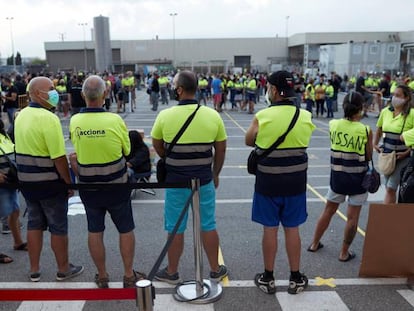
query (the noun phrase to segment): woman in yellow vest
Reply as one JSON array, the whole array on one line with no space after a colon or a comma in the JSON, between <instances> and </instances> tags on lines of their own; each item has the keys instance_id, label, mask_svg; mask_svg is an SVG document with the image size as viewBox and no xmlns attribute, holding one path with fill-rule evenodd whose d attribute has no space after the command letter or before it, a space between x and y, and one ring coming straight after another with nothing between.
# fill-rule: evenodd
<instances>
[{"instance_id":1,"label":"woman in yellow vest","mask_svg":"<svg viewBox=\"0 0 414 311\"><path fill-rule=\"evenodd\" d=\"M318 221L312 242L308 249L311 252L315 252L324 247L320 241L324 233L327 229L340 204L348 197L347 222L345 228L344 237L338 260L342 262L346 262L355 258L355 253L349 250L357 230L359 217L362 205L366 202L368 195L367 191L362 186L362 182L368 167L368 162L372 156L372 131L366 126L360 122L363 112L363 108L364 98L360 93L351 91L344 99L344 119L330 120L331 160L331 169L330 188L327 195L327 200L325 208Z\"/></svg>"},{"instance_id":2,"label":"woman in yellow vest","mask_svg":"<svg viewBox=\"0 0 414 311\"><path fill-rule=\"evenodd\" d=\"M14 241L14 250L23 251L27 251L27 243L22 240L20 229L19 214L19 203L18 194L16 189L0 188L0 217L7 217L7 221ZM10 170L9 160L14 161L14 145L5 130L3 121L0 118L0 182L7 182L8 178L7 176ZM8 263L14 261L8 256L0 253L0 263Z\"/></svg>"},{"instance_id":3,"label":"woman in yellow vest","mask_svg":"<svg viewBox=\"0 0 414 311\"><path fill-rule=\"evenodd\" d=\"M325 97L325 93L326 85L324 85L322 79L319 84L316 86L315 87L315 92L316 112L316 117L318 117L320 111L321 116L323 116L325 109L324 110Z\"/></svg>"},{"instance_id":4,"label":"woman in yellow vest","mask_svg":"<svg viewBox=\"0 0 414 311\"><path fill-rule=\"evenodd\" d=\"M385 175L384 182L386 189L384 200L384 204L396 203L397 199L396 194L397 189L400 183L400 178L401 170L408 164L411 148L407 147L400 139L400 135L404 132L414 128L414 109L411 109L412 93L408 86L404 85L399 85L395 90L391 102L391 106L383 109L382 110L376 125L378 127L374 137L374 144L373 148L378 152L390 153L394 151L396 152L396 163L394 171L389 175ZM383 143L380 147L379 143L381 138L383 139Z\"/></svg>"},{"instance_id":5,"label":"woman in yellow vest","mask_svg":"<svg viewBox=\"0 0 414 311\"><path fill-rule=\"evenodd\" d=\"M313 85L314 81L312 78L311 78L305 89L305 93L304 95L306 106L306 110L312 113L312 107L314 106L315 96L315 90Z\"/></svg>"}]
</instances>

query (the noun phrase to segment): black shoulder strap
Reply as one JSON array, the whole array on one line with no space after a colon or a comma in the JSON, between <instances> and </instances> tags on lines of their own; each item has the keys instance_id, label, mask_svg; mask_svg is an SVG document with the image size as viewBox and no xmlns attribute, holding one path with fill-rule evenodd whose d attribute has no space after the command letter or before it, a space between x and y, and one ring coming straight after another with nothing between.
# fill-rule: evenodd
<instances>
[{"instance_id":1,"label":"black shoulder strap","mask_svg":"<svg viewBox=\"0 0 414 311\"><path fill-rule=\"evenodd\" d=\"M195 110L188 118L179 131L169 145L167 150L165 154L168 155L171 151L174 146L185 131L193 119L196 113L201 106L201 105L198 104L196 109Z\"/></svg>"},{"instance_id":2,"label":"black shoulder strap","mask_svg":"<svg viewBox=\"0 0 414 311\"><path fill-rule=\"evenodd\" d=\"M9 156L6 154L4 150L0 147L0 151L2 152L6 159L10 167L13 166L13 163Z\"/></svg>"},{"instance_id":3,"label":"black shoulder strap","mask_svg":"<svg viewBox=\"0 0 414 311\"><path fill-rule=\"evenodd\" d=\"M292 129L296 123L298 119L300 111L301 110L297 107L294 115L290 123L288 128L285 132L284 134L283 134L274 142L272 146L271 146L263 152L260 156L262 157L266 157L272 151L280 145L285 139L287 135Z\"/></svg>"}]
</instances>

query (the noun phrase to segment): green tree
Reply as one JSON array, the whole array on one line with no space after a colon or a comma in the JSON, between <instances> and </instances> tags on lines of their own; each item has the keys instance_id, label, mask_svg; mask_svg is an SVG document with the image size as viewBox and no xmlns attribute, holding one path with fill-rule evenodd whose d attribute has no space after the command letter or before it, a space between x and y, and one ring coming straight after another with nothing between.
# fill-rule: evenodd
<instances>
[{"instance_id":1,"label":"green tree","mask_svg":"<svg viewBox=\"0 0 414 311\"><path fill-rule=\"evenodd\" d=\"M11 55L11 56L7 58L6 64L9 65L13 65L13 59L14 55Z\"/></svg>"},{"instance_id":2,"label":"green tree","mask_svg":"<svg viewBox=\"0 0 414 311\"><path fill-rule=\"evenodd\" d=\"M16 54L15 64L18 65L22 65L22 58L20 53L18 51Z\"/></svg>"}]
</instances>

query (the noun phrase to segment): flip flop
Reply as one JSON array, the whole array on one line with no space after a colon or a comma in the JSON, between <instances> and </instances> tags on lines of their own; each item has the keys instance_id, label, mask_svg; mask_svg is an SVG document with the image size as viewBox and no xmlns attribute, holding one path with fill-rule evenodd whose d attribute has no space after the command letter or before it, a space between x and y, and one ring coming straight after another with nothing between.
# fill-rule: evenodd
<instances>
[{"instance_id":1,"label":"flip flop","mask_svg":"<svg viewBox=\"0 0 414 311\"><path fill-rule=\"evenodd\" d=\"M26 251L28 250L27 246L27 242L25 242L17 246L14 246L14 250L19 251Z\"/></svg>"},{"instance_id":2,"label":"flip flop","mask_svg":"<svg viewBox=\"0 0 414 311\"><path fill-rule=\"evenodd\" d=\"M9 256L5 254L0 253L0 264L7 264L13 262L13 259Z\"/></svg>"},{"instance_id":3,"label":"flip flop","mask_svg":"<svg viewBox=\"0 0 414 311\"><path fill-rule=\"evenodd\" d=\"M319 242L316 249L315 250L311 249L312 245L310 245L307 250L307 251L312 252L316 252L320 249L324 247L324 245L320 242Z\"/></svg>"},{"instance_id":4,"label":"flip flop","mask_svg":"<svg viewBox=\"0 0 414 311\"><path fill-rule=\"evenodd\" d=\"M350 251L348 251L348 255L346 259L342 259L338 258L339 261L343 262L347 262L355 258L356 256L356 254L354 252Z\"/></svg>"}]
</instances>

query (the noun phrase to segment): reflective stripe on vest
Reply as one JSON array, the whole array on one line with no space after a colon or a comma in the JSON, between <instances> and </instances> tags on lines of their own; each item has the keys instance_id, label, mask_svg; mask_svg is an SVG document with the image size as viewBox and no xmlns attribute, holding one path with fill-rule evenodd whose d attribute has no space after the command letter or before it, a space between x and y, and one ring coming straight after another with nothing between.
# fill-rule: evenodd
<instances>
[{"instance_id":1,"label":"reflective stripe on vest","mask_svg":"<svg viewBox=\"0 0 414 311\"><path fill-rule=\"evenodd\" d=\"M48 157L44 157L25 155L16 153L16 161L18 165L18 177L20 181L25 182L51 181L55 181L60 180L56 170L53 160Z\"/></svg>"},{"instance_id":2,"label":"reflective stripe on vest","mask_svg":"<svg viewBox=\"0 0 414 311\"><path fill-rule=\"evenodd\" d=\"M102 164L82 165L78 163L79 179L80 182L95 183L123 183L127 182L127 175L126 162L124 157L120 158L120 159L110 163Z\"/></svg>"},{"instance_id":3,"label":"reflective stripe on vest","mask_svg":"<svg viewBox=\"0 0 414 311\"><path fill-rule=\"evenodd\" d=\"M0 173L5 175L9 172L10 166L8 161L5 155L0 155ZM8 156L11 157L13 156L13 153L9 153Z\"/></svg>"},{"instance_id":4,"label":"reflective stripe on vest","mask_svg":"<svg viewBox=\"0 0 414 311\"><path fill-rule=\"evenodd\" d=\"M213 160L213 156L212 149L213 143L207 144L183 144L175 145L172 149L171 153L166 157L166 164L174 170L174 167L180 168L175 170L189 171L193 171L193 166L198 166L200 170L205 171L211 171L211 165ZM168 148L168 144L166 144L166 148Z\"/></svg>"},{"instance_id":5,"label":"reflective stripe on vest","mask_svg":"<svg viewBox=\"0 0 414 311\"><path fill-rule=\"evenodd\" d=\"M300 172L306 172L308 165L307 161L306 148L298 148L296 149L289 149L279 150L277 149L271 152L263 161L259 161L258 167L258 171L268 174L286 174Z\"/></svg>"},{"instance_id":6,"label":"reflective stripe on vest","mask_svg":"<svg viewBox=\"0 0 414 311\"><path fill-rule=\"evenodd\" d=\"M397 134L389 132L384 132L384 136L383 140L384 144L384 151L386 152L397 151L402 152L400 151L405 151L408 149L405 145L400 139L400 134Z\"/></svg>"}]
</instances>

